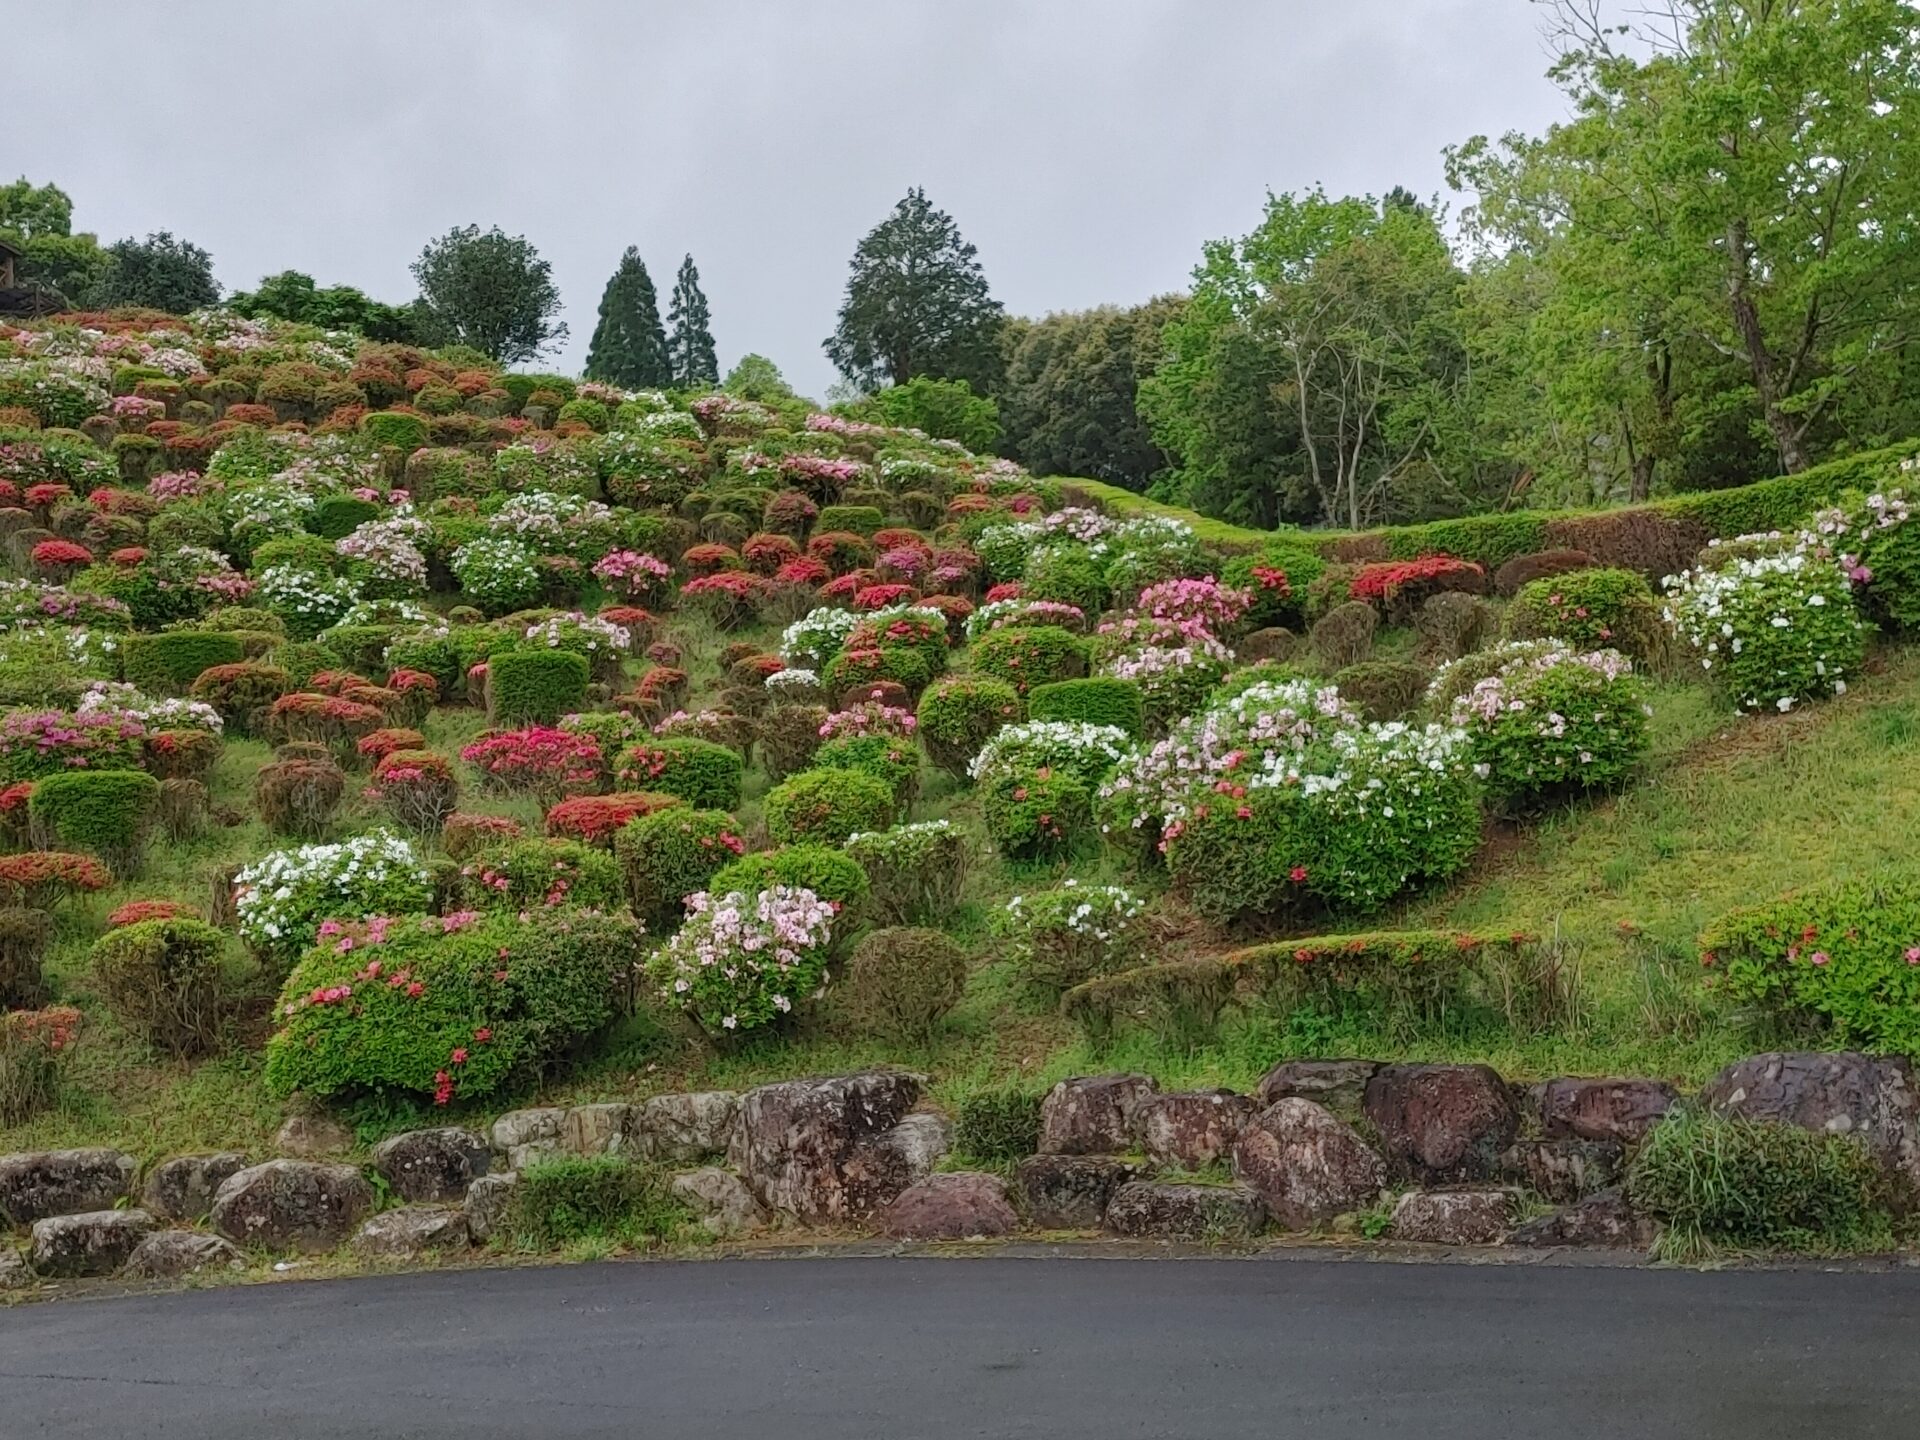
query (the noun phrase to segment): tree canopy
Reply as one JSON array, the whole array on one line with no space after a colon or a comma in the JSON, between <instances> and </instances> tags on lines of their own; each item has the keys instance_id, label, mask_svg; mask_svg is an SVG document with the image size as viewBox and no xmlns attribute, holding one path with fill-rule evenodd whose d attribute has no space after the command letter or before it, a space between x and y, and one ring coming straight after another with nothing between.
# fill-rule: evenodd
<instances>
[{"instance_id":1,"label":"tree canopy","mask_svg":"<svg viewBox=\"0 0 1920 1440\"><path fill-rule=\"evenodd\" d=\"M451 341L473 347L502 364L518 364L537 357L568 336L567 326L556 319L562 308L549 264L524 237L509 237L496 227L483 232L477 225L465 225L429 242L411 267L426 309Z\"/></svg>"},{"instance_id":2,"label":"tree canopy","mask_svg":"<svg viewBox=\"0 0 1920 1440\"><path fill-rule=\"evenodd\" d=\"M666 336L660 318L655 287L636 247L628 246L604 291L584 370L586 378L632 388L663 388L674 383Z\"/></svg>"},{"instance_id":3,"label":"tree canopy","mask_svg":"<svg viewBox=\"0 0 1920 1440\"><path fill-rule=\"evenodd\" d=\"M417 301L409 307L395 307L371 299L356 287L343 285L320 288L311 276L293 269L265 277L253 292L236 292L227 298L227 308L248 318L273 317L334 330L353 330L373 340L417 344L433 344L432 318Z\"/></svg>"},{"instance_id":4,"label":"tree canopy","mask_svg":"<svg viewBox=\"0 0 1920 1440\"><path fill-rule=\"evenodd\" d=\"M701 287L698 271L690 254L683 258L671 296L668 320L670 331L667 344L672 383L680 388L693 389L718 384L720 375L708 301Z\"/></svg>"},{"instance_id":5,"label":"tree canopy","mask_svg":"<svg viewBox=\"0 0 1920 1440\"><path fill-rule=\"evenodd\" d=\"M106 248L107 262L93 286L87 302L98 307L131 306L152 308L182 315L218 303L221 289L213 277L211 256L206 250L163 230L140 240L126 238Z\"/></svg>"},{"instance_id":6,"label":"tree canopy","mask_svg":"<svg viewBox=\"0 0 1920 1440\"><path fill-rule=\"evenodd\" d=\"M998 335L1004 320L1003 306L992 298L974 246L964 241L952 217L932 205L923 189L916 187L857 245L835 333L823 343L827 355L848 380L865 389L904 384L917 376L968 380L978 392L992 394L999 377Z\"/></svg>"}]
</instances>

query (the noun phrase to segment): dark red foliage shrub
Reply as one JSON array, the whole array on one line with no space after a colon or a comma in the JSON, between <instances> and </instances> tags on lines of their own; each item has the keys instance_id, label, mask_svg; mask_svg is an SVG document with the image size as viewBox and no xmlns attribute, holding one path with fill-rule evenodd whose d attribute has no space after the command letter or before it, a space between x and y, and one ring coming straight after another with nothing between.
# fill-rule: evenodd
<instances>
[{"instance_id":1,"label":"dark red foliage shrub","mask_svg":"<svg viewBox=\"0 0 1920 1440\"><path fill-rule=\"evenodd\" d=\"M813 536L807 543L807 554L828 565L835 574L842 574L871 564L876 554L873 543L861 535L843 531L827 531Z\"/></svg>"},{"instance_id":2,"label":"dark red foliage shrub","mask_svg":"<svg viewBox=\"0 0 1920 1440\"><path fill-rule=\"evenodd\" d=\"M191 907L181 902L168 899L149 899L128 902L114 909L107 918L107 927L113 929L147 921L184 918L198 918Z\"/></svg>"},{"instance_id":3,"label":"dark red foliage shrub","mask_svg":"<svg viewBox=\"0 0 1920 1440\"><path fill-rule=\"evenodd\" d=\"M447 855L456 861L461 861L478 852L508 841L521 838L525 833L524 828L509 817L457 813L447 818L442 830L440 844Z\"/></svg>"},{"instance_id":4,"label":"dark red foliage shrub","mask_svg":"<svg viewBox=\"0 0 1920 1440\"><path fill-rule=\"evenodd\" d=\"M785 534L760 533L750 537L741 545L741 554L749 569L760 576L775 576L782 566L798 558L801 552L796 540Z\"/></svg>"},{"instance_id":5,"label":"dark red foliage shrub","mask_svg":"<svg viewBox=\"0 0 1920 1440\"><path fill-rule=\"evenodd\" d=\"M720 629L733 629L754 619L762 602L771 595L771 583L763 577L736 571L729 571L691 580L680 590L682 601L706 614Z\"/></svg>"},{"instance_id":6,"label":"dark red foliage shrub","mask_svg":"<svg viewBox=\"0 0 1920 1440\"><path fill-rule=\"evenodd\" d=\"M692 545L682 556L682 564L689 575L696 578L713 576L724 572L737 571L741 568L741 556L729 546L714 543Z\"/></svg>"},{"instance_id":7,"label":"dark red foliage shrub","mask_svg":"<svg viewBox=\"0 0 1920 1440\"><path fill-rule=\"evenodd\" d=\"M95 892L108 888L113 880L106 866L95 856L65 852L36 851L0 857L0 903L43 910L74 894Z\"/></svg>"},{"instance_id":8,"label":"dark red foliage shrub","mask_svg":"<svg viewBox=\"0 0 1920 1440\"><path fill-rule=\"evenodd\" d=\"M823 584L832 577L832 570L824 561L812 556L802 556L782 564L774 573L773 578L781 584L815 586Z\"/></svg>"},{"instance_id":9,"label":"dark red foliage shrub","mask_svg":"<svg viewBox=\"0 0 1920 1440\"><path fill-rule=\"evenodd\" d=\"M419 730L405 727L392 727L377 730L360 738L356 743L356 753L376 763L396 751L425 749L426 740Z\"/></svg>"},{"instance_id":10,"label":"dark red foliage shrub","mask_svg":"<svg viewBox=\"0 0 1920 1440\"><path fill-rule=\"evenodd\" d=\"M324 834L345 793L346 776L332 761L284 760L265 766L256 774L254 790L255 806L264 824L277 835L314 840Z\"/></svg>"}]
</instances>

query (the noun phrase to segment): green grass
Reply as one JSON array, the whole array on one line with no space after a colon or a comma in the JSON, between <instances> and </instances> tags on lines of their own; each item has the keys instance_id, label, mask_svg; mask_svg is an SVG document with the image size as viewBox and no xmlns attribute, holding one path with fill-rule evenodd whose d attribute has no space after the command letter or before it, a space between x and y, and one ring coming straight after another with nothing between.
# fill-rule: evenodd
<instances>
[{"instance_id":1,"label":"green grass","mask_svg":"<svg viewBox=\"0 0 1920 1440\"><path fill-rule=\"evenodd\" d=\"M566 1074L494 1099L481 1111L436 1111L422 1102L360 1104L346 1116L364 1139L434 1121L477 1119L517 1105L629 1098L689 1087L737 1088L776 1079L893 1062L928 1072L934 1099L950 1109L972 1093L1013 1083L1039 1088L1071 1074L1121 1068L1148 1071L1168 1086L1226 1085L1246 1091L1280 1058L1338 1054L1486 1061L1516 1080L1561 1073L1644 1073L1693 1084L1766 1041L1705 990L1692 942L1702 924L1725 909L1803 885L1862 874L1920 850L1920 651L1890 649L1848 696L1783 717L1732 717L1697 686L1669 683L1655 689L1655 750L1637 783L1620 797L1497 829L1465 880L1370 921L1369 925L1528 931L1554 938L1576 994L1547 1024L1514 1019L1491 997L1413 1024L1362 1011L1234 1012L1199 1046L1130 1033L1097 1050L993 954L991 917L1012 895L1074 878L1157 891L1155 877L1129 877L1111 856L1089 855L1058 865L1008 867L982 854L946 930L979 957L962 1002L926 1045L850 1039L822 1017L718 1051L651 1007L621 1022L592 1056ZM231 1146L263 1154L283 1114L260 1085L258 1050L273 982L234 946L234 982L254 1007L229 1056L192 1067L153 1057L115 1025L92 992L86 956L110 909L132 898L173 896L204 904L219 868L280 844L250 819L183 846L156 845L141 877L64 909L48 971L58 994L88 1014L58 1110L0 1133L0 1151L111 1142L144 1158ZM718 685L717 652L732 637L772 648L778 626L725 637L691 616L675 616L670 636L685 649L698 698ZM247 811L253 773L270 753L259 741L228 741L211 781L215 802ZM928 766L913 819L950 818L978 832L977 802L969 790ZM443 708L423 727L433 748L452 756L487 725L478 710ZM1167 909L1170 954L1208 954L1240 942L1181 916ZM467 791L461 807L539 824L536 805ZM352 785L335 835L377 825L380 814ZM752 832L766 780L755 766L739 818Z\"/></svg>"}]
</instances>

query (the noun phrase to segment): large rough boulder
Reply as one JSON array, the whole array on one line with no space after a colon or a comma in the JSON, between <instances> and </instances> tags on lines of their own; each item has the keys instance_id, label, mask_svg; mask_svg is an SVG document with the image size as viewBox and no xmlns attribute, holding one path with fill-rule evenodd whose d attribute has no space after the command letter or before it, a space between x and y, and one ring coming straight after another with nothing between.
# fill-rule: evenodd
<instances>
[{"instance_id":1,"label":"large rough boulder","mask_svg":"<svg viewBox=\"0 0 1920 1440\"><path fill-rule=\"evenodd\" d=\"M373 1150L373 1163L398 1198L409 1203L456 1202L464 1198L473 1180L490 1172L493 1151L487 1139L474 1131L458 1127L441 1127L398 1134L380 1142Z\"/></svg>"},{"instance_id":2,"label":"large rough boulder","mask_svg":"<svg viewBox=\"0 0 1920 1440\"><path fill-rule=\"evenodd\" d=\"M930 1175L950 1149L950 1126L944 1118L927 1112L907 1115L899 1124L856 1147L841 1166L843 1191L853 1215L866 1215L883 1207L907 1189Z\"/></svg>"},{"instance_id":3,"label":"large rough boulder","mask_svg":"<svg viewBox=\"0 0 1920 1440\"><path fill-rule=\"evenodd\" d=\"M509 1171L489 1174L475 1179L467 1191L464 1205L472 1240L477 1244L484 1244L504 1229L514 1194L520 1182L519 1173Z\"/></svg>"},{"instance_id":4,"label":"large rough boulder","mask_svg":"<svg viewBox=\"0 0 1920 1440\"><path fill-rule=\"evenodd\" d=\"M1584 1247L1648 1249L1658 1233L1655 1223L1633 1211L1621 1189L1609 1189L1519 1226L1505 1239L1509 1246L1528 1248Z\"/></svg>"},{"instance_id":5,"label":"large rough boulder","mask_svg":"<svg viewBox=\"0 0 1920 1440\"><path fill-rule=\"evenodd\" d=\"M1133 1146L1134 1116L1140 1105L1157 1091L1157 1083L1144 1075L1117 1074L1070 1078L1055 1084L1042 1103L1039 1151L1045 1154L1089 1155L1125 1153Z\"/></svg>"},{"instance_id":6,"label":"large rough boulder","mask_svg":"<svg viewBox=\"0 0 1920 1440\"><path fill-rule=\"evenodd\" d=\"M913 1182L902 1144L876 1144L902 1121L921 1093L923 1077L903 1072L873 1071L769 1084L744 1094L727 1157L765 1207L813 1224L861 1219Z\"/></svg>"},{"instance_id":7,"label":"large rough boulder","mask_svg":"<svg viewBox=\"0 0 1920 1440\"><path fill-rule=\"evenodd\" d=\"M1723 1069L1700 1093L1702 1103L1723 1114L1790 1124L1824 1133L1856 1136L1881 1162L1892 1176L1912 1189L1920 1191L1920 1114L1908 1062L1902 1058L1876 1058L1853 1052L1819 1053L1773 1052L1752 1057Z\"/></svg>"},{"instance_id":8,"label":"large rough boulder","mask_svg":"<svg viewBox=\"0 0 1920 1440\"><path fill-rule=\"evenodd\" d=\"M564 1133L567 1111L557 1107L544 1107L509 1112L496 1119L490 1131L491 1144L506 1160L508 1169L517 1171L540 1161L564 1154Z\"/></svg>"},{"instance_id":9,"label":"large rough boulder","mask_svg":"<svg viewBox=\"0 0 1920 1440\"><path fill-rule=\"evenodd\" d=\"M362 1258L415 1259L436 1251L466 1249L471 1241L468 1219L462 1210L421 1205L404 1207L383 1212L368 1219L353 1237L352 1248Z\"/></svg>"},{"instance_id":10,"label":"large rough boulder","mask_svg":"<svg viewBox=\"0 0 1920 1440\"><path fill-rule=\"evenodd\" d=\"M1260 1113L1240 1134L1233 1151L1234 1173L1258 1194L1276 1221L1287 1228L1306 1229L1316 1222L1372 1204L1388 1180L1387 1168L1381 1157L1351 1127L1314 1102L1295 1097L1280 1100Z\"/></svg>"},{"instance_id":11,"label":"large rough boulder","mask_svg":"<svg viewBox=\"0 0 1920 1440\"><path fill-rule=\"evenodd\" d=\"M1514 1196L1508 1191L1493 1189L1411 1192L1402 1196L1391 1213L1390 1232L1394 1240L1454 1246L1495 1245L1508 1232Z\"/></svg>"},{"instance_id":12,"label":"large rough boulder","mask_svg":"<svg viewBox=\"0 0 1920 1440\"><path fill-rule=\"evenodd\" d=\"M189 1230L158 1230L141 1240L128 1261L124 1272L128 1278L152 1280L175 1279L213 1268L244 1270L246 1259L237 1247L215 1235Z\"/></svg>"},{"instance_id":13,"label":"large rough boulder","mask_svg":"<svg viewBox=\"0 0 1920 1440\"><path fill-rule=\"evenodd\" d=\"M111 1209L130 1194L138 1171L137 1161L117 1150L96 1148L17 1154L0 1157L0 1218L15 1226L25 1227L43 1218Z\"/></svg>"},{"instance_id":14,"label":"large rough boulder","mask_svg":"<svg viewBox=\"0 0 1920 1440\"><path fill-rule=\"evenodd\" d=\"M156 1220L145 1210L125 1209L47 1217L32 1223L28 1262L39 1275L50 1278L70 1278L112 1275L126 1264L144 1238L155 1229Z\"/></svg>"},{"instance_id":15,"label":"large rough boulder","mask_svg":"<svg viewBox=\"0 0 1920 1440\"><path fill-rule=\"evenodd\" d=\"M652 1097L638 1105L631 1127L635 1145L641 1157L673 1164L690 1163L725 1155L740 1112L740 1096L730 1091L669 1094Z\"/></svg>"},{"instance_id":16,"label":"large rough boulder","mask_svg":"<svg viewBox=\"0 0 1920 1440\"><path fill-rule=\"evenodd\" d=\"M1285 1098L1303 1098L1319 1104L1341 1119L1352 1123L1361 1118L1364 1093L1368 1083L1381 1066L1379 1062L1364 1060L1294 1060L1279 1063L1263 1077L1256 1091L1258 1103L1264 1109Z\"/></svg>"},{"instance_id":17,"label":"large rough boulder","mask_svg":"<svg viewBox=\"0 0 1920 1440\"><path fill-rule=\"evenodd\" d=\"M249 1158L240 1151L177 1157L160 1163L150 1173L143 1190L143 1204L151 1213L170 1221L198 1221L209 1213L215 1193L227 1178L248 1166Z\"/></svg>"},{"instance_id":18,"label":"large rough boulder","mask_svg":"<svg viewBox=\"0 0 1920 1440\"><path fill-rule=\"evenodd\" d=\"M1016 1168L1016 1180L1034 1227L1044 1230L1091 1229L1101 1224L1113 1193L1122 1185L1141 1177L1141 1167L1120 1159L1103 1156L1038 1155L1021 1160Z\"/></svg>"},{"instance_id":19,"label":"large rough boulder","mask_svg":"<svg viewBox=\"0 0 1920 1440\"><path fill-rule=\"evenodd\" d=\"M620 1102L604 1102L573 1107L566 1111L562 1126L562 1144L567 1153L584 1157L625 1154L631 1150L635 1106Z\"/></svg>"},{"instance_id":20,"label":"large rough boulder","mask_svg":"<svg viewBox=\"0 0 1920 1440\"><path fill-rule=\"evenodd\" d=\"M214 1230L237 1244L314 1253L326 1251L341 1243L374 1208L373 1189L357 1168L346 1165L282 1159L245 1169L228 1178L217 1191L211 1214Z\"/></svg>"},{"instance_id":21,"label":"large rough boulder","mask_svg":"<svg viewBox=\"0 0 1920 1440\"><path fill-rule=\"evenodd\" d=\"M283 1156L300 1159L326 1159L346 1154L352 1149L354 1138L352 1132L339 1122L323 1115L300 1113L287 1118L275 1136L275 1150Z\"/></svg>"},{"instance_id":22,"label":"large rough boulder","mask_svg":"<svg viewBox=\"0 0 1920 1440\"><path fill-rule=\"evenodd\" d=\"M1187 1241L1244 1240L1257 1235L1267 1217L1260 1196L1240 1185L1178 1184L1135 1180L1120 1187L1112 1197L1104 1217L1107 1230L1124 1237Z\"/></svg>"},{"instance_id":23,"label":"large rough boulder","mask_svg":"<svg viewBox=\"0 0 1920 1440\"><path fill-rule=\"evenodd\" d=\"M1548 1080L1540 1090L1540 1109L1544 1136L1548 1138L1636 1143L1671 1107L1679 1097L1673 1087L1661 1081L1645 1079L1588 1079L1565 1077Z\"/></svg>"},{"instance_id":24,"label":"large rough boulder","mask_svg":"<svg viewBox=\"0 0 1920 1440\"><path fill-rule=\"evenodd\" d=\"M27 1288L34 1283L34 1277L24 1255L10 1246L0 1245L0 1292Z\"/></svg>"},{"instance_id":25,"label":"large rough boulder","mask_svg":"<svg viewBox=\"0 0 1920 1440\"><path fill-rule=\"evenodd\" d=\"M674 1175L671 1184L672 1191L699 1219L702 1227L717 1238L730 1239L765 1229L769 1217L743 1180L731 1171L716 1165Z\"/></svg>"},{"instance_id":26,"label":"large rough boulder","mask_svg":"<svg viewBox=\"0 0 1920 1440\"><path fill-rule=\"evenodd\" d=\"M877 1225L882 1235L901 1240L952 1240L1002 1237L1018 1229L1018 1216L1008 1199L1006 1182L997 1176L979 1172L952 1172L931 1175L908 1188L878 1214Z\"/></svg>"},{"instance_id":27,"label":"large rough boulder","mask_svg":"<svg viewBox=\"0 0 1920 1440\"><path fill-rule=\"evenodd\" d=\"M1134 1112L1135 1132L1141 1147L1154 1164L1196 1170L1227 1158L1240 1132L1259 1108L1251 1098L1223 1089L1151 1095L1142 1100Z\"/></svg>"},{"instance_id":28,"label":"large rough boulder","mask_svg":"<svg viewBox=\"0 0 1920 1440\"><path fill-rule=\"evenodd\" d=\"M1366 1085L1363 1101L1364 1117L1380 1137L1389 1162L1397 1173L1425 1184L1448 1184L1488 1180L1498 1175L1499 1157L1515 1139L1519 1117L1512 1095L1499 1075L1486 1065L1383 1065Z\"/></svg>"},{"instance_id":29,"label":"large rough boulder","mask_svg":"<svg viewBox=\"0 0 1920 1440\"><path fill-rule=\"evenodd\" d=\"M1619 1183L1625 1168L1625 1147L1618 1141L1563 1140L1519 1140L1500 1157L1502 1178L1524 1185L1547 1201L1566 1205Z\"/></svg>"}]
</instances>

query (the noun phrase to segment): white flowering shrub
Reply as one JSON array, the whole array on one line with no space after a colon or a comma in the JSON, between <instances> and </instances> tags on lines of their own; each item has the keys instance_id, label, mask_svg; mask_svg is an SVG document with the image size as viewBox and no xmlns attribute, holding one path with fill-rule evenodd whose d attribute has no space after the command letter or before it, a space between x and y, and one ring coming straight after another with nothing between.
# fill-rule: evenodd
<instances>
[{"instance_id":1,"label":"white flowering shrub","mask_svg":"<svg viewBox=\"0 0 1920 1440\"><path fill-rule=\"evenodd\" d=\"M427 563L424 550L434 535L430 523L409 514L365 522L334 544L336 552L351 563L365 593L376 598L405 598L423 595L427 587Z\"/></svg>"},{"instance_id":2,"label":"white flowering shrub","mask_svg":"<svg viewBox=\"0 0 1920 1440\"><path fill-rule=\"evenodd\" d=\"M491 614L503 614L535 605L542 595L543 581L535 550L512 538L484 537L465 544L454 552L450 564L466 600Z\"/></svg>"},{"instance_id":3,"label":"white flowering shrub","mask_svg":"<svg viewBox=\"0 0 1920 1440\"><path fill-rule=\"evenodd\" d=\"M1848 677L1857 674L1863 661L1868 628L1856 611L1849 576L1839 562L1810 543L1786 551L1742 556L1716 569L1689 570L1664 582L1668 597L1665 614L1716 686L1742 709L1788 711L1799 701L1844 693Z\"/></svg>"},{"instance_id":4,"label":"white flowering shrub","mask_svg":"<svg viewBox=\"0 0 1920 1440\"><path fill-rule=\"evenodd\" d=\"M988 526L981 533L973 546L986 565L989 577L996 581L1016 578L1023 574L1030 555L1048 536L1047 527L1037 522L1020 522L1016 521Z\"/></svg>"},{"instance_id":5,"label":"white flowering shrub","mask_svg":"<svg viewBox=\"0 0 1920 1440\"><path fill-rule=\"evenodd\" d=\"M792 1012L796 1004L819 994L827 982L827 953L832 934L833 906L806 888L778 886L750 895L735 890L716 897L703 891L687 898L688 917L683 927L650 959L649 970L668 1001L686 1010L711 1035L743 1033L764 1027Z\"/></svg>"},{"instance_id":6,"label":"white flowering shrub","mask_svg":"<svg viewBox=\"0 0 1920 1440\"><path fill-rule=\"evenodd\" d=\"M183 729L203 729L217 735L223 732L223 721L215 708L205 702L176 698L154 699L128 683L100 680L90 683L75 708L75 716L83 720L111 719L130 719L152 732Z\"/></svg>"},{"instance_id":7,"label":"white flowering shrub","mask_svg":"<svg viewBox=\"0 0 1920 1440\"><path fill-rule=\"evenodd\" d=\"M1469 734L1475 761L1485 774L1490 794L1507 803L1534 802L1571 793L1612 788L1623 782L1646 754L1650 713L1643 686L1626 658L1613 649L1583 653L1562 646L1536 655L1514 658L1451 702L1451 722Z\"/></svg>"},{"instance_id":8,"label":"white flowering shrub","mask_svg":"<svg viewBox=\"0 0 1920 1440\"><path fill-rule=\"evenodd\" d=\"M270 852L240 871L233 881L240 936L265 954L290 960L313 943L322 922L422 912L431 900L431 876L417 851L408 841L389 831L377 831L332 844L313 844Z\"/></svg>"},{"instance_id":9,"label":"white flowering shrub","mask_svg":"<svg viewBox=\"0 0 1920 1440\"><path fill-rule=\"evenodd\" d=\"M1235 773L1190 792L1186 813L1167 824L1163 841L1172 878L1203 914L1220 921L1310 905L1360 913L1376 909L1412 887L1456 874L1470 859L1480 839L1482 786L1467 733L1457 727L1392 724L1335 730L1299 752L1270 751L1242 782Z\"/></svg>"},{"instance_id":10,"label":"white flowering shrub","mask_svg":"<svg viewBox=\"0 0 1920 1440\"><path fill-rule=\"evenodd\" d=\"M968 764L968 775L975 781L987 785L1007 774L1045 769L1067 773L1092 788L1132 752L1131 736L1119 727L1076 721L1034 721L1007 726L991 736Z\"/></svg>"},{"instance_id":11,"label":"white flowering shrub","mask_svg":"<svg viewBox=\"0 0 1920 1440\"><path fill-rule=\"evenodd\" d=\"M1069 879L1062 887L1013 897L998 917L997 928L1008 957L1027 984L1049 993L1057 993L1095 977L1143 963L1146 937L1139 923L1146 909L1143 901L1125 888L1111 885L1083 886Z\"/></svg>"},{"instance_id":12,"label":"white flowering shrub","mask_svg":"<svg viewBox=\"0 0 1920 1440\"><path fill-rule=\"evenodd\" d=\"M350 578L330 575L289 564L271 566L258 577L257 600L285 621L289 636L298 640L311 639L321 631L339 623L360 598L357 585Z\"/></svg>"},{"instance_id":13,"label":"white flowering shrub","mask_svg":"<svg viewBox=\"0 0 1920 1440\"><path fill-rule=\"evenodd\" d=\"M818 671L841 650L847 637L860 624L863 617L847 610L821 606L788 626L782 634L780 652L783 659L798 667Z\"/></svg>"}]
</instances>

